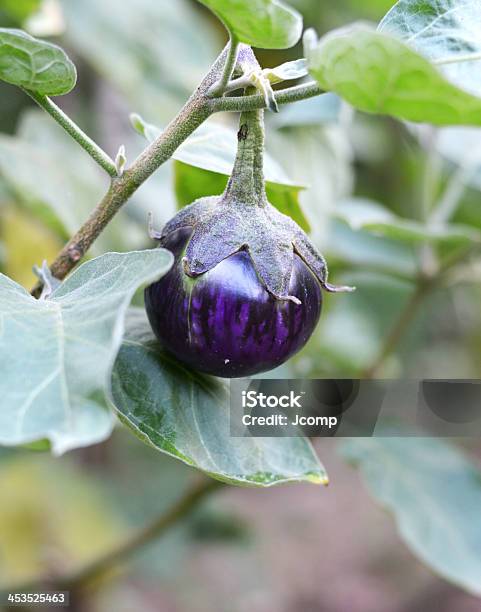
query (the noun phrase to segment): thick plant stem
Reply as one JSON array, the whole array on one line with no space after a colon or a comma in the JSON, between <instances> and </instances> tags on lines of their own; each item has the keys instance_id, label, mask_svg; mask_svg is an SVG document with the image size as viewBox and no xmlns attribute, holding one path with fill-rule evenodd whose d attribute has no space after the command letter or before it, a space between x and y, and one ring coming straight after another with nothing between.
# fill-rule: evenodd
<instances>
[{"instance_id":1,"label":"thick plant stem","mask_svg":"<svg viewBox=\"0 0 481 612\"><path fill-rule=\"evenodd\" d=\"M29 90L24 89L24 92L30 97L54 119L112 178L117 177L117 169L114 161L88 136L48 97Z\"/></svg>"},{"instance_id":2,"label":"thick plant stem","mask_svg":"<svg viewBox=\"0 0 481 612\"><path fill-rule=\"evenodd\" d=\"M120 177L113 178L109 190L78 231L63 248L49 267L53 276L61 281L76 266L102 231L131 196L163 163L169 159L177 148L212 112L207 93L221 73L227 51L227 46L214 63L209 72L178 114L156 140L151 144L144 151ZM30 293L38 297L41 292L41 283L37 283Z\"/></svg>"},{"instance_id":3,"label":"thick plant stem","mask_svg":"<svg viewBox=\"0 0 481 612\"><path fill-rule=\"evenodd\" d=\"M60 590L66 590L74 592L80 591L126 561L142 548L160 537L171 527L187 516L199 503L211 493L224 485L218 481L212 480L204 481L188 490L186 494L164 514L155 519L147 526L134 533L112 550L74 573L44 581L50 586ZM18 586L14 586L4 592L35 592L45 586L44 582L40 582Z\"/></svg>"},{"instance_id":4,"label":"thick plant stem","mask_svg":"<svg viewBox=\"0 0 481 612\"><path fill-rule=\"evenodd\" d=\"M264 137L264 110L242 112L239 123L238 140L238 148L233 170L225 191L224 198L254 205L265 205L267 201L263 169Z\"/></svg>"},{"instance_id":5,"label":"thick plant stem","mask_svg":"<svg viewBox=\"0 0 481 612\"><path fill-rule=\"evenodd\" d=\"M194 101L188 103L154 143L144 151L123 175L112 180L109 190L79 230L64 247L50 267L52 275L61 281L85 254L96 239L123 205L138 188L158 167L168 160L176 149L207 117L210 113L208 107ZM39 295L40 284L32 290L33 295Z\"/></svg>"}]
</instances>

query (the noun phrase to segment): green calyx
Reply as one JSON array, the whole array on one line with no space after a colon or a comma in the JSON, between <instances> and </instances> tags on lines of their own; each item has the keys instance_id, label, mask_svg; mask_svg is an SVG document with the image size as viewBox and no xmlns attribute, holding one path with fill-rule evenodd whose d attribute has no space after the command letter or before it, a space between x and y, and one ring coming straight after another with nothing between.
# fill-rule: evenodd
<instances>
[{"instance_id":1,"label":"green calyx","mask_svg":"<svg viewBox=\"0 0 481 612\"><path fill-rule=\"evenodd\" d=\"M289 217L281 213L267 201L263 171L264 137L264 110L242 112L240 119L238 135L238 149L232 173L223 195L202 198L181 210L164 228L159 238L161 242L172 232L182 228L192 227L192 234L188 242L183 260L184 273L188 276L194 278L206 273L227 257L241 250L245 250L249 253L258 276L268 292L277 299L300 303L298 297L289 293L295 257L299 256L314 274L324 289L334 292L351 291L352 287L335 287L327 282L327 266L323 257L312 244L303 230Z\"/></svg>"}]
</instances>

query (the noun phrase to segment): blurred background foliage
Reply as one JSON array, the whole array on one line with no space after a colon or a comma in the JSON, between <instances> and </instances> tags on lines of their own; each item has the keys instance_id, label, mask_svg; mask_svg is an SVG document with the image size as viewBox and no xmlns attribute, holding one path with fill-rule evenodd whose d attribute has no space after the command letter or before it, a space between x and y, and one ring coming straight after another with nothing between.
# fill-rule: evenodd
<instances>
[{"instance_id":1,"label":"blurred background foliage","mask_svg":"<svg viewBox=\"0 0 481 612\"><path fill-rule=\"evenodd\" d=\"M326 297L322 322L307 347L282 370L284 376L357 376L375 361L385 338L414 289L420 267L430 264L429 252L441 260L468 249L481 227L481 161L480 130L414 128L389 119L354 113L333 96L302 102L267 117L267 149L294 184L308 186L298 196L314 240L327 258L333 282L358 285L356 294ZM110 580L88 600L88 610L214 610L276 612L363 610L393 612L425 609L435 601L437 610L475 610L480 603L451 587L446 587L399 549L397 537L388 531L386 519L369 504L355 477L333 455L331 442L318 444L321 457L331 473L332 490L320 494L303 486L278 491L230 493L206 507L190 521L144 553L122 580ZM58 101L112 156L123 143L131 162L145 144L130 126L129 114L135 112L159 127L167 123L190 94L227 39L221 25L195 0L130 0L120 4L114 0L0 0L0 26L21 27L37 36L46 36L64 46L80 70L76 90ZM129 527L158 514L193 476L187 468L142 446L125 432L117 432L110 442L55 460L24 449L0 454L0 582L4 584L71 567L104 550ZM88 214L106 188L107 181L90 159L17 89L0 82L0 270L28 288L34 281L31 266L49 260ZM481 377L481 260L467 257L462 267L451 270L442 286L430 292L382 370L386 377ZM171 161L149 179L96 243L93 253L149 247L145 215L152 210L158 226L199 190L220 191L223 179ZM378 21L393 4L388 0L319 2L315 0L289 0L304 16L305 24L322 33L357 19ZM453 219L458 229L447 236L431 238L425 222L427 213L454 175L459 178L459 203ZM256 53L263 66L274 66L303 54L299 45L291 50ZM342 526L338 538L352 536L350 554L324 533L330 519ZM324 559L322 534L329 540L332 567L343 567L337 581ZM279 561L279 547L291 562L300 561L303 569L289 572ZM234 115L214 118L235 130ZM307 581L306 576L330 585L330 593ZM284 534L292 528L306 548ZM275 517L277 528L267 525L262 513Z\"/></svg>"}]
</instances>

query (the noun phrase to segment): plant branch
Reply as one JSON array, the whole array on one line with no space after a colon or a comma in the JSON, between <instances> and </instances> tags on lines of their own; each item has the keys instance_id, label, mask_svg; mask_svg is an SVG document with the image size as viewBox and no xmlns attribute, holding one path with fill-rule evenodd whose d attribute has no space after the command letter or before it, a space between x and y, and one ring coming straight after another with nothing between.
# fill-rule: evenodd
<instances>
[{"instance_id":1,"label":"plant branch","mask_svg":"<svg viewBox=\"0 0 481 612\"><path fill-rule=\"evenodd\" d=\"M389 332L386 336L379 352L373 363L361 373L360 377L364 379L373 379L376 375L384 363L387 357L391 355L399 343L417 313L419 308L426 296L431 290L434 284L434 280L422 278L418 280L414 291L406 303L399 316Z\"/></svg>"},{"instance_id":2,"label":"plant branch","mask_svg":"<svg viewBox=\"0 0 481 612\"><path fill-rule=\"evenodd\" d=\"M47 584L59 590L78 591L95 581L130 558L140 549L159 538L171 527L187 516L199 503L211 493L224 485L218 481L208 480L194 486L176 503L165 513L155 519L145 527L133 533L124 541L107 553L84 567L70 574L60 577L23 585L4 590L4 593L13 592L34 592L38 591Z\"/></svg>"},{"instance_id":3,"label":"plant branch","mask_svg":"<svg viewBox=\"0 0 481 612\"><path fill-rule=\"evenodd\" d=\"M132 165L123 175L112 180L109 190L78 231L63 248L50 266L51 274L61 281L85 254L99 235L129 198L148 177L161 165L168 160L179 145L209 116L210 112L203 100L195 98L190 99L179 114L167 127L157 139L134 161ZM39 283L31 292L37 296L41 288Z\"/></svg>"},{"instance_id":4,"label":"plant branch","mask_svg":"<svg viewBox=\"0 0 481 612\"><path fill-rule=\"evenodd\" d=\"M260 94L254 95L216 98L210 101L210 107L213 112L225 111L232 112L239 112L263 109L267 107L264 96ZM295 86L280 90L275 91L275 99L278 104L286 104L306 99L320 95L324 92L316 82L313 81L308 83Z\"/></svg>"},{"instance_id":5,"label":"plant branch","mask_svg":"<svg viewBox=\"0 0 481 612\"><path fill-rule=\"evenodd\" d=\"M217 59L200 85L179 113L156 140L144 150L141 154L123 174L112 179L109 190L78 231L63 248L49 267L53 276L62 281L82 258L102 231L131 196L160 166L170 158L175 151L212 113L227 110L238 111L263 109L267 106L263 95L227 98L211 98L209 93L212 87L220 78L230 49L228 44ZM276 94L276 100L282 104L304 99L321 94L322 90L314 82L282 90ZM39 296L41 292L41 286L39 282L32 290L32 295Z\"/></svg>"},{"instance_id":6,"label":"plant branch","mask_svg":"<svg viewBox=\"0 0 481 612\"><path fill-rule=\"evenodd\" d=\"M25 89L23 91L51 116L102 168L113 178L117 176L117 171L115 163L103 150L99 145L98 145L88 136L48 97Z\"/></svg>"},{"instance_id":7,"label":"plant branch","mask_svg":"<svg viewBox=\"0 0 481 612\"><path fill-rule=\"evenodd\" d=\"M63 248L49 267L53 276L61 281L70 272L85 254L102 231L131 196L163 163L169 159L180 144L202 124L213 111L207 94L212 85L218 79L223 67L228 48L226 47L214 63L209 72L178 114L169 124L159 137L146 148L121 177L113 178L108 191L83 225ZM32 295L39 296L41 291L41 282L32 289Z\"/></svg>"},{"instance_id":8,"label":"plant branch","mask_svg":"<svg viewBox=\"0 0 481 612\"><path fill-rule=\"evenodd\" d=\"M239 45L238 41L232 33L230 35L230 40L228 44L228 50L225 61L221 77L211 88L209 94L214 97L223 95L235 69L235 65L237 60Z\"/></svg>"}]
</instances>

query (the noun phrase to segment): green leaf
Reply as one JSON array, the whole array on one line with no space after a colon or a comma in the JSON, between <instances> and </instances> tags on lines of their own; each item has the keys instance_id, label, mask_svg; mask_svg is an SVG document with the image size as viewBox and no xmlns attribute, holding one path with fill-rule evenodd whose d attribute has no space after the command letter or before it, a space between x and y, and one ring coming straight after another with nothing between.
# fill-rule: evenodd
<instances>
[{"instance_id":1,"label":"green leaf","mask_svg":"<svg viewBox=\"0 0 481 612\"><path fill-rule=\"evenodd\" d=\"M414 221L396 218L391 222L368 222L362 227L367 231L375 235L410 243L422 243L426 242L439 243L455 246L475 244L481 244L481 232L470 227L457 224L448 224L428 226Z\"/></svg>"},{"instance_id":2,"label":"green leaf","mask_svg":"<svg viewBox=\"0 0 481 612\"><path fill-rule=\"evenodd\" d=\"M291 47L297 43L302 33L302 18L300 14L280 0L198 0L212 10L223 23L231 35L241 42L255 47L269 49L282 49Z\"/></svg>"},{"instance_id":3,"label":"green leaf","mask_svg":"<svg viewBox=\"0 0 481 612\"><path fill-rule=\"evenodd\" d=\"M364 230L353 230L344 222L334 221L330 229L325 250L330 258L360 269L367 269L387 274L393 277L400 277L406 279L414 279L418 271L416 254L410 245L371 234Z\"/></svg>"},{"instance_id":4,"label":"green leaf","mask_svg":"<svg viewBox=\"0 0 481 612\"><path fill-rule=\"evenodd\" d=\"M321 38L317 45L309 48L308 59L310 72L324 89L335 92L357 108L367 112L390 115L402 119L439 125L481 125L481 99L457 87L446 79L436 67L403 42L384 33L373 31L363 24L354 24L349 27L338 29Z\"/></svg>"},{"instance_id":5,"label":"green leaf","mask_svg":"<svg viewBox=\"0 0 481 612\"><path fill-rule=\"evenodd\" d=\"M187 368L162 351L153 336L144 312L139 309L132 309L129 314L128 330L114 367L112 379L112 399L122 421L132 429L140 439L157 449L222 481L236 485L261 487L296 481L326 483L326 473L306 438L230 438L227 385L223 381L197 373Z\"/></svg>"},{"instance_id":6,"label":"green leaf","mask_svg":"<svg viewBox=\"0 0 481 612\"><path fill-rule=\"evenodd\" d=\"M396 3L379 24L378 29L401 39L441 68L442 72L453 82L477 95L481 95L481 74L480 70L481 50L481 3L467 0L401 0Z\"/></svg>"},{"instance_id":7,"label":"green leaf","mask_svg":"<svg viewBox=\"0 0 481 612\"><path fill-rule=\"evenodd\" d=\"M157 249L148 251L124 253L108 253L82 265L46 300L36 300L20 286L4 275L0 275L0 372L0 444L10 446L28 443L43 439L49 439L54 453L60 454L70 449L95 443L108 437L113 426L112 415L105 408L104 392L109 383L112 366L122 339L125 313L135 290L143 283L159 277L170 268L173 258L168 251Z\"/></svg>"},{"instance_id":8,"label":"green leaf","mask_svg":"<svg viewBox=\"0 0 481 612\"><path fill-rule=\"evenodd\" d=\"M237 133L235 129L222 124L217 121L208 120L196 129L195 133L179 146L172 156L175 159L189 165L230 176L234 163L237 150ZM281 167L270 155L266 155L264 161L265 178L269 182L290 186L300 190L304 186L297 185L288 178ZM150 142L159 137L162 133L161 129L144 121L138 114L132 114L130 118L134 128Z\"/></svg>"},{"instance_id":9,"label":"green leaf","mask_svg":"<svg viewBox=\"0 0 481 612\"><path fill-rule=\"evenodd\" d=\"M179 206L184 206L205 195L213 195L222 193L233 168L237 147L236 131L216 122L206 122L173 153L173 159L180 163L175 163L175 182L176 194ZM291 182L279 164L271 156L265 155L265 166L266 188L269 201L283 213L292 217L305 231L309 231L309 224L302 210L299 200L299 193L304 188ZM136 130L151 142L161 134L160 129L143 121L140 116L133 114L130 121Z\"/></svg>"},{"instance_id":10,"label":"green leaf","mask_svg":"<svg viewBox=\"0 0 481 612\"><path fill-rule=\"evenodd\" d=\"M393 513L401 536L409 548L423 561L440 575L475 595L481 595L481 557L480 553L481 531L479 512L481 505L481 472L462 454L452 446L440 440L420 438L381 438L363 439L357 438L344 445L343 450L347 459L360 467L370 492L382 505Z\"/></svg>"},{"instance_id":11,"label":"green leaf","mask_svg":"<svg viewBox=\"0 0 481 612\"><path fill-rule=\"evenodd\" d=\"M365 230L375 235L410 243L416 243L429 242L455 245L464 244L481 244L481 233L473 228L455 224L429 225L412 220L400 218L378 203L362 198L353 198L339 203L334 210L334 216L346 222L353 230Z\"/></svg>"},{"instance_id":12,"label":"green leaf","mask_svg":"<svg viewBox=\"0 0 481 612\"><path fill-rule=\"evenodd\" d=\"M17 86L45 95L63 95L72 90L76 82L76 70L74 65L63 50L56 45L35 38L20 30L0 28L0 79Z\"/></svg>"}]
</instances>

